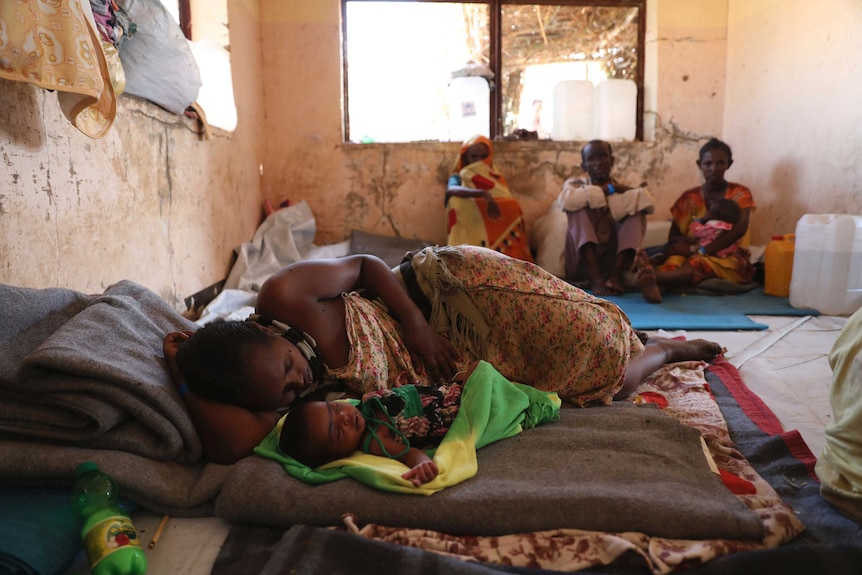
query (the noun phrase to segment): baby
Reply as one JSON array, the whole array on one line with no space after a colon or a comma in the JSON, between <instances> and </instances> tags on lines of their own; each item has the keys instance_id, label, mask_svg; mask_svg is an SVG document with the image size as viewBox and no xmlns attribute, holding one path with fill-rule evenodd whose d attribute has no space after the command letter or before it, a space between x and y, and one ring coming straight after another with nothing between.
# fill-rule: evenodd
<instances>
[{"instance_id":1,"label":"baby","mask_svg":"<svg viewBox=\"0 0 862 575\"><path fill-rule=\"evenodd\" d=\"M741 208L736 201L729 199L721 199L714 202L705 215L701 218L692 222L691 227L692 234L697 238L700 246L704 246L711 243L723 232L731 229L739 220L741 216ZM717 252L716 255L723 257L732 254L738 245L734 244Z\"/></svg>"},{"instance_id":2,"label":"baby","mask_svg":"<svg viewBox=\"0 0 862 575\"><path fill-rule=\"evenodd\" d=\"M279 451L311 467L315 467L348 456L359 450L372 454L399 460L411 469L401 476L418 487L434 479L438 474L438 467L423 450L438 445L450 427L459 410L463 385L478 363L474 362L466 371L460 372L452 382L437 386L424 386L404 383L400 375L395 387L366 393L358 405L343 401L302 401L293 406L284 420L279 440Z\"/></svg>"}]
</instances>

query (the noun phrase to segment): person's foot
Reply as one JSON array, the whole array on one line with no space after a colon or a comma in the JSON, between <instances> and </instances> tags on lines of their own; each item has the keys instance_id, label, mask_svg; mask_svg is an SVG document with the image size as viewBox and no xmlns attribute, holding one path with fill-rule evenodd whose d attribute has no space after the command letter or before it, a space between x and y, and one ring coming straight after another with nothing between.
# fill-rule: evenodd
<instances>
[{"instance_id":1,"label":"person's foot","mask_svg":"<svg viewBox=\"0 0 862 575\"><path fill-rule=\"evenodd\" d=\"M609 278L605 283L605 287L607 295L621 295L624 291L621 279L619 274L612 274Z\"/></svg>"},{"instance_id":2,"label":"person's foot","mask_svg":"<svg viewBox=\"0 0 862 575\"><path fill-rule=\"evenodd\" d=\"M594 277L589 279L589 291L594 295L599 296L612 295L608 290L607 283L602 277Z\"/></svg>"},{"instance_id":3,"label":"person's foot","mask_svg":"<svg viewBox=\"0 0 862 575\"><path fill-rule=\"evenodd\" d=\"M635 283L641 291L646 301L650 303L661 303L662 296L656 280L655 271L651 263L646 254L643 250L638 250L635 259L637 269L635 277Z\"/></svg>"},{"instance_id":4,"label":"person's foot","mask_svg":"<svg viewBox=\"0 0 862 575\"><path fill-rule=\"evenodd\" d=\"M682 361L711 361L726 351L719 343L704 339L679 340L654 336L649 338L645 345L655 345L662 346L667 354L667 359L666 363L672 363Z\"/></svg>"}]
</instances>

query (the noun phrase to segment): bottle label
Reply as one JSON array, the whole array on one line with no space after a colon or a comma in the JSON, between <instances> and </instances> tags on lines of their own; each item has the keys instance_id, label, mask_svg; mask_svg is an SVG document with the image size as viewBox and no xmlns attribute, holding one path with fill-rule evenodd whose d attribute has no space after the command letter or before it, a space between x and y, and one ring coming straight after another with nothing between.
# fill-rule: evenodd
<instances>
[{"instance_id":1,"label":"bottle label","mask_svg":"<svg viewBox=\"0 0 862 575\"><path fill-rule=\"evenodd\" d=\"M100 560L114 552L129 546L141 548L141 544L136 531L131 521L128 517L120 515L106 518L92 526L87 532L83 539L84 548L92 569Z\"/></svg>"}]
</instances>

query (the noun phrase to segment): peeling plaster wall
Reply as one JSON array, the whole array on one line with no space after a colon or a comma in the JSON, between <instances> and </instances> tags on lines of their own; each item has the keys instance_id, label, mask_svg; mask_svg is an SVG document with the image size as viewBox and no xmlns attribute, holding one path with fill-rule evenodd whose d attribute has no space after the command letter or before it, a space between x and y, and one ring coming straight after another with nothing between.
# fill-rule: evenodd
<instances>
[{"instance_id":1,"label":"peeling plaster wall","mask_svg":"<svg viewBox=\"0 0 862 575\"><path fill-rule=\"evenodd\" d=\"M856 0L834 0L826 5L797 0L731 0L728 51L727 103L724 118L724 130L727 139L734 147L735 161L731 175L750 186L755 194L758 207L752 219L753 243L766 243L772 234L794 233L797 220L806 213L841 213L862 214L862 108L862 66L857 55L862 51L862 4Z\"/></svg>"},{"instance_id":2,"label":"peeling plaster wall","mask_svg":"<svg viewBox=\"0 0 862 575\"><path fill-rule=\"evenodd\" d=\"M286 4L277 0L261 0L264 69L280 71L266 76L267 123L263 193L272 201L307 199L316 217L318 244L344 240L352 229L445 242L443 199L447 173L460 145L453 143L384 144L342 144L340 20L338 0L299 0ZM617 177L634 184L647 180L659 200L653 219L668 219L671 202L685 189L700 183L695 161L698 148L711 136L721 136L725 78L727 1L723 0L649 0L648 52L658 60L647 65L647 125L656 127L647 142L614 143ZM581 143L535 142L501 142L495 146L495 160L524 207L528 228L556 197L566 177L579 174Z\"/></svg>"},{"instance_id":3,"label":"peeling plaster wall","mask_svg":"<svg viewBox=\"0 0 862 575\"><path fill-rule=\"evenodd\" d=\"M185 309L183 298L226 277L235 247L251 237L261 217L260 160L262 105L258 14L241 0L232 0L229 5L233 41L232 60L239 124L235 134L213 129L213 138L207 142L197 134L195 121L173 115L141 99L121 95L115 124L103 139L93 140L78 132L62 115L55 94L28 84L0 80L0 282L34 288L59 286L96 294L120 279L130 279L151 288L180 310Z\"/></svg>"},{"instance_id":4,"label":"peeling plaster wall","mask_svg":"<svg viewBox=\"0 0 862 575\"><path fill-rule=\"evenodd\" d=\"M342 144L339 0L229 0L232 64L240 127L232 135L220 131L207 143L193 133L194 124L134 98L122 97L115 126L103 140L90 140L71 127L59 111L55 94L24 84L0 81L0 282L32 287L62 286L94 293L125 277L152 288L180 308L182 298L227 276L234 248L251 237L260 220L260 200L307 199L317 217L317 244L343 240L352 229L444 242L443 197L447 172L459 147L457 143L383 144ZM694 162L699 146L714 134L732 144L736 162L727 177L751 186L759 206L753 220L753 243L765 243L772 234L792 231L801 214L817 212L862 213L862 163L855 161L862 147L859 64L853 57L862 41L850 32L862 26L862 7L854 0L837 0L829 18L821 18L817 6L798 0L648 0L646 95L648 136L646 142L614 143L617 177L632 184L647 180L659 200L653 219L665 219L676 195L700 181ZM580 173L579 142L498 142L495 159L524 206L528 227L548 208L566 178Z\"/></svg>"}]
</instances>

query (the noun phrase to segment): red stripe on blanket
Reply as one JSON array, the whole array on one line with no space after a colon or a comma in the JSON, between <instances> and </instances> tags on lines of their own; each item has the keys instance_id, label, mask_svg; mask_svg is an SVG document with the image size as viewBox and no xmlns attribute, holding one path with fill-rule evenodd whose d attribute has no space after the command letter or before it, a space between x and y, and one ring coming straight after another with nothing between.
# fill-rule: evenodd
<instances>
[{"instance_id":1,"label":"red stripe on blanket","mask_svg":"<svg viewBox=\"0 0 862 575\"><path fill-rule=\"evenodd\" d=\"M811 477L819 482L819 479L816 474L814 469L817 459L803 439L800 433L796 430L792 430L782 434L782 439L793 457L803 464L804 464L809 475Z\"/></svg>"},{"instance_id":2,"label":"red stripe on blanket","mask_svg":"<svg viewBox=\"0 0 862 575\"><path fill-rule=\"evenodd\" d=\"M778 419L768 406L753 392L745 384L736 368L723 358L718 358L710 365L709 370L719 377L745 414L765 433L769 435L779 435L783 433L783 429Z\"/></svg>"},{"instance_id":3,"label":"red stripe on blanket","mask_svg":"<svg viewBox=\"0 0 862 575\"><path fill-rule=\"evenodd\" d=\"M723 358L718 358L710 366L709 370L719 378L737 402L745 414L761 431L771 436L780 436L791 455L797 460L804 465L809 476L818 481L814 468L816 462L816 458L797 430L784 431L779 420L769 407L755 393L750 390L742 379L737 369Z\"/></svg>"}]
</instances>

